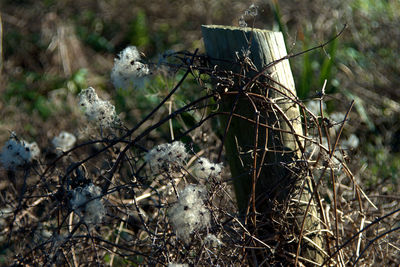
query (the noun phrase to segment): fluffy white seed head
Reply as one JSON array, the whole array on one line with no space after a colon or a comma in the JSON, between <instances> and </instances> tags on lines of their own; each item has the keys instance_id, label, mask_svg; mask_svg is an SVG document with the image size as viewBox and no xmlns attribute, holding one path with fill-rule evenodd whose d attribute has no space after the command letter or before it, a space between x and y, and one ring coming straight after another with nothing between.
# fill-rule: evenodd
<instances>
[{"instance_id":1,"label":"fluffy white seed head","mask_svg":"<svg viewBox=\"0 0 400 267\"><path fill-rule=\"evenodd\" d=\"M316 116L322 115L321 114L321 102L318 100L313 100L306 103L306 105L307 109L311 112ZM325 102L322 102L322 110L324 111L326 110L326 106Z\"/></svg>"},{"instance_id":2,"label":"fluffy white seed head","mask_svg":"<svg viewBox=\"0 0 400 267\"><path fill-rule=\"evenodd\" d=\"M168 267L188 267L189 265L188 264L174 263L168 263Z\"/></svg>"},{"instance_id":3,"label":"fluffy white seed head","mask_svg":"<svg viewBox=\"0 0 400 267\"><path fill-rule=\"evenodd\" d=\"M345 118L345 114L340 112L335 112L329 115L329 120L330 118L332 125L333 123L333 129L338 132Z\"/></svg>"},{"instance_id":4,"label":"fluffy white seed head","mask_svg":"<svg viewBox=\"0 0 400 267\"><path fill-rule=\"evenodd\" d=\"M40 149L36 142L29 143L23 140L22 141L23 145L25 148L26 150L28 147L30 154L29 162L30 161L32 161L34 159L38 159L40 155Z\"/></svg>"},{"instance_id":5,"label":"fluffy white seed head","mask_svg":"<svg viewBox=\"0 0 400 267\"><path fill-rule=\"evenodd\" d=\"M155 147L148 152L146 156L146 160L149 164L153 172L158 173L162 171L167 171L172 169L176 170L182 168L185 164L188 157L188 153L187 153L185 145L180 141L176 141L172 143L162 144Z\"/></svg>"},{"instance_id":6,"label":"fluffy white seed head","mask_svg":"<svg viewBox=\"0 0 400 267\"><path fill-rule=\"evenodd\" d=\"M206 191L202 186L196 185L188 185L180 192L179 199L179 203L185 206L192 207L198 206L202 206L204 205L204 201L206 197Z\"/></svg>"},{"instance_id":7,"label":"fluffy white seed head","mask_svg":"<svg viewBox=\"0 0 400 267\"><path fill-rule=\"evenodd\" d=\"M329 150L328 145L328 141L326 137L322 137L322 142L321 144L319 143L320 141L319 137L313 137L314 142L311 143L305 147L305 150L306 154L311 158L309 159L317 157L320 152L323 151L327 151L323 149L325 148L328 150ZM323 148L320 147L323 146Z\"/></svg>"},{"instance_id":8,"label":"fluffy white seed head","mask_svg":"<svg viewBox=\"0 0 400 267\"><path fill-rule=\"evenodd\" d=\"M68 132L64 131L63 130L60 134L52 139L52 143L56 150L62 151L64 152L72 148L76 141L76 137L72 134Z\"/></svg>"},{"instance_id":9,"label":"fluffy white seed head","mask_svg":"<svg viewBox=\"0 0 400 267\"><path fill-rule=\"evenodd\" d=\"M351 134L347 139L342 142L342 147L345 149L356 149L359 145L360 140L359 139L355 134Z\"/></svg>"},{"instance_id":10,"label":"fluffy white seed head","mask_svg":"<svg viewBox=\"0 0 400 267\"><path fill-rule=\"evenodd\" d=\"M106 213L106 211L102 201L100 197L101 195L101 190L99 187L92 184L90 184L84 187L78 187L72 191L72 197L70 201L71 206L74 211L83 219L85 223L89 224L93 224L100 223L104 217Z\"/></svg>"},{"instance_id":11,"label":"fluffy white seed head","mask_svg":"<svg viewBox=\"0 0 400 267\"><path fill-rule=\"evenodd\" d=\"M135 46L129 46L119 53L117 57L114 60L114 66L111 73L111 79L113 84L115 88L119 89L120 88L124 89L131 88L142 85L144 77L150 74L149 66L141 62L140 54Z\"/></svg>"},{"instance_id":12,"label":"fluffy white seed head","mask_svg":"<svg viewBox=\"0 0 400 267\"><path fill-rule=\"evenodd\" d=\"M241 16L239 19L239 27L247 27L247 24L245 20L244 16Z\"/></svg>"},{"instance_id":13,"label":"fluffy white seed head","mask_svg":"<svg viewBox=\"0 0 400 267\"><path fill-rule=\"evenodd\" d=\"M221 174L223 166L222 163L216 164L218 163L212 163L206 158L202 157L198 159L194 165L194 173L197 178L202 179L219 178Z\"/></svg>"},{"instance_id":14,"label":"fluffy white seed head","mask_svg":"<svg viewBox=\"0 0 400 267\"><path fill-rule=\"evenodd\" d=\"M204 238L203 242L206 246L214 248L218 247L224 244L213 234L209 234Z\"/></svg>"},{"instance_id":15,"label":"fluffy white seed head","mask_svg":"<svg viewBox=\"0 0 400 267\"><path fill-rule=\"evenodd\" d=\"M246 9L245 14L246 16L255 17L258 15L258 6L254 5L256 4L251 4L247 10Z\"/></svg>"},{"instance_id":16,"label":"fluffy white seed head","mask_svg":"<svg viewBox=\"0 0 400 267\"><path fill-rule=\"evenodd\" d=\"M178 201L170 210L169 216L171 224L175 231L178 238L182 240L187 244L191 242L191 234L195 232L203 229L210 224L210 214L207 208L205 207L204 202L206 196L206 192L204 188L200 186L196 185L188 185L180 194Z\"/></svg>"},{"instance_id":17,"label":"fluffy white seed head","mask_svg":"<svg viewBox=\"0 0 400 267\"><path fill-rule=\"evenodd\" d=\"M82 90L79 95L79 105L83 110L87 119L91 122L103 128L109 128L113 126L118 123L118 117L116 114L115 107L108 101L101 100L97 95L94 88L90 87L89 88Z\"/></svg>"},{"instance_id":18,"label":"fluffy white seed head","mask_svg":"<svg viewBox=\"0 0 400 267\"><path fill-rule=\"evenodd\" d=\"M5 169L12 170L18 167L20 167L32 161L33 160L38 158L40 154L40 150L36 142L31 143L25 142L27 141L17 139L15 133L12 133L9 140L5 144L2 149L0 156L0 161Z\"/></svg>"}]
</instances>

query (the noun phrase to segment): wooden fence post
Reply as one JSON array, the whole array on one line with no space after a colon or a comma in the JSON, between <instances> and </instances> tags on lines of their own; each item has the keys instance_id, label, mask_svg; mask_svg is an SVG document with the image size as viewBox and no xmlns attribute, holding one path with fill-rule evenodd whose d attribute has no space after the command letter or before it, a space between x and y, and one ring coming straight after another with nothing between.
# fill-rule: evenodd
<instances>
[{"instance_id":1,"label":"wooden fence post","mask_svg":"<svg viewBox=\"0 0 400 267\"><path fill-rule=\"evenodd\" d=\"M272 221L272 217L277 216L276 209L291 206L296 206L294 213L289 220L296 232L300 232L302 221L305 216L303 236L306 236L301 244L301 256L321 265L323 261L321 250L323 248L320 230L320 217L313 200L308 213L304 216L307 204L313 195L311 182L308 175L304 173L302 154L299 148L305 142L299 136L303 135L299 108L296 102L296 94L294 82L288 60L284 60L267 69L264 77L260 77L268 86L260 88L255 81L249 88L249 80L262 70L270 63L286 56L287 54L282 33L256 29L212 25L202 26L202 30L206 51L216 69L228 71L238 74L235 79L235 85L227 90L220 92L222 100L220 110L226 114L222 121L223 128L230 123L229 130L226 135L224 147L234 182L236 196L240 213L245 215L253 212L252 207L253 203L256 210L264 219ZM238 64L238 58L242 58L249 51L248 57L254 65L256 70L244 69L242 64ZM264 229L268 234L281 235L273 229ZM252 222L257 232L259 228L255 226L257 220ZM281 210L283 218L286 210ZM233 109L231 120L229 115ZM296 250L289 253L296 254Z\"/></svg>"}]
</instances>

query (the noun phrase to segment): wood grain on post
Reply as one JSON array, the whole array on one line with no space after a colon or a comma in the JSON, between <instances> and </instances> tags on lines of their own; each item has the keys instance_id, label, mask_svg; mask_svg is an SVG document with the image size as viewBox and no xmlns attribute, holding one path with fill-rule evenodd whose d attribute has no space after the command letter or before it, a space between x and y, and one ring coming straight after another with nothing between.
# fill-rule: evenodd
<instances>
[{"instance_id":1,"label":"wood grain on post","mask_svg":"<svg viewBox=\"0 0 400 267\"><path fill-rule=\"evenodd\" d=\"M249 102L249 96L239 92L239 88L244 85L238 77L233 88L228 88L228 92L221 92L222 101L220 110L229 114L235 105L234 113L240 116L233 116L224 144L227 158L234 182L236 196L240 213L245 214L250 201L254 179L254 157L256 156L259 175L256 180L256 190L255 195L257 211L265 216L276 216L271 211L288 203L296 203L295 213L291 219L291 223L295 224L294 228L299 233L307 204L312 197L312 188L310 180L298 163L302 158L297 135L303 135L299 109L295 101L296 97L295 85L288 60L284 60L265 70L272 80L263 80L269 85L264 88L257 88L246 91L265 97L265 100L255 97ZM282 33L256 29L212 25L202 26L202 31L207 55L211 58L211 62L218 69L229 71L248 77L253 77L270 63L285 57L287 53ZM323 259L318 248L322 248L319 214L312 200L311 206L305 220L303 234L307 236L302 243L301 256L317 263L322 263ZM246 50L250 51L249 57L257 70L244 70L237 60L244 54ZM258 127L258 139L255 140L257 114L254 107L260 112L259 121L275 128ZM226 126L229 116L225 116L221 121L222 127ZM255 142L257 142L257 155L254 155ZM244 120L243 117L251 119L252 122ZM297 251L289 251L295 254Z\"/></svg>"}]
</instances>

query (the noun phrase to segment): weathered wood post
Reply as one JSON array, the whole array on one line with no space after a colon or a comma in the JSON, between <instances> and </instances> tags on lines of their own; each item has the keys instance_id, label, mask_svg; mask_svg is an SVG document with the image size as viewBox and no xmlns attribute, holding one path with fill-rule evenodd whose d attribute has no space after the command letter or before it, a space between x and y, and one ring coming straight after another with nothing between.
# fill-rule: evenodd
<instances>
[{"instance_id":1,"label":"weathered wood post","mask_svg":"<svg viewBox=\"0 0 400 267\"><path fill-rule=\"evenodd\" d=\"M271 80L266 77L260 78L267 86L258 86L255 81L252 88L243 88L247 82L270 63L287 55L282 33L258 29L209 25L201 27L207 54L211 58L211 62L218 69L227 70L240 75L235 81L235 85L227 91L220 92L222 100L220 110L228 114L234 110L224 144L227 157L234 182L236 196L240 212L244 215L253 209L247 207L252 205L252 199L260 218L272 221L278 215L275 210L294 205L292 216L283 215L288 211L282 210L282 218L286 216L295 230L299 234L308 201L312 198L312 187L309 177L304 172L301 163L301 153L299 146L303 140L299 137L303 134L299 109L296 103L296 92L293 78L288 60L284 60L270 67L265 73ZM322 243L319 214L313 200L305 220L303 233L306 237L301 244L301 256L321 265L323 257L321 253ZM235 64L237 58L248 49L250 52L249 57L257 70L244 70L240 64ZM281 235L267 223L267 229L262 230L264 235ZM222 120L223 128L227 124L230 116L226 115ZM256 192L252 193L254 183ZM296 254L296 250L289 253ZM255 227L259 233L259 228Z\"/></svg>"}]
</instances>

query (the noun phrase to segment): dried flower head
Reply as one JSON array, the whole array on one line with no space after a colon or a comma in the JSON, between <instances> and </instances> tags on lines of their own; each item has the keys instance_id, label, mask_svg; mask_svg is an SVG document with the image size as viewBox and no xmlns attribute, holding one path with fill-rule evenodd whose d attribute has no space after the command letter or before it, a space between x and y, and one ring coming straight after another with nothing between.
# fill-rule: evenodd
<instances>
[{"instance_id":1,"label":"dried flower head","mask_svg":"<svg viewBox=\"0 0 400 267\"><path fill-rule=\"evenodd\" d=\"M65 152L66 151L72 148L76 141L76 137L72 134L68 132L64 131L63 130L60 134L52 139L52 143L53 145L57 150Z\"/></svg>"},{"instance_id":2,"label":"dried flower head","mask_svg":"<svg viewBox=\"0 0 400 267\"><path fill-rule=\"evenodd\" d=\"M255 18L258 14L258 6L254 5L256 4L251 4L248 9L246 9L244 13L239 19L239 26L242 27L247 27L246 19Z\"/></svg>"},{"instance_id":3,"label":"dried flower head","mask_svg":"<svg viewBox=\"0 0 400 267\"><path fill-rule=\"evenodd\" d=\"M321 115L321 111L320 113L321 107L321 103L322 103L322 109L323 111L326 110L326 106L325 102L321 102L319 100L313 100L306 103L306 105L307 109L311 112L316 116Z\"/></svg>"},{"instance_id":4,"label":"dried flower head","mask_svg":"<svg viewBox=\"0 0 400 267\"><path fill-rule=\"evenodd\" d=\"M329 149L328 145L328 141L326 137L322 137L322 142L321 144L319 143L320 141L319 137L312 137L313 142L311 142L305 147L305 151L309 158L316 158L320 152L325 153L324 151L326 151L323 149ZM321 147L322 145L322 149Z\"/></svg>"},{"instance_id":5,"label":"dried flower head","mask_svg":"<svg viewBox=\"0 0 400 267\"><path fill-rule=\"evenodd\" d=\"M82 90L79 95L79 106L83 109L88 120L103 128L109 128L117 124L119 120L116 114L115 107L108 101L101 100L97 95L94 88L90 87L89 88Z\"/></svg>"},{"instance_id":6,"label":"dried flower head","mask_svg":"<svg viewBox=\"0 0 400 267\"><path fill-rule=\"evenodd\" d=\"M78 214L85 223L90 224L100 223L104 217L106 213L106 211L100 196L101 196L101 190L99 187L92 184L90 184L84 187L78 187L72 191L72 197L70 201L71 206L74 211Z\"/></svg>"},{"instance_id":7,"label":"dried flower head","mask_svg":"<svg viewBox=\"0 0 400 267\"><path fill-rule=\"evenodd\" d=\"M340 112L334 112L329 115L330 124L332 125L334 130L337 131L338 131L343 123L345 118L345 114Z\"/></svg>"},{"instance_id":8,"label":"dried flower head","mask_svg":"<svg viewBox=\"0 0 400 267\"><path fill-rule=\"evenodd\" d=\"M168 263L168 267L188 267L189 265L188 264L174 263Z\"/></svg>"},{"instance_id":9,"label":"dried flower head","mask_svg":"<svg viewBox=\"0 0 400 267\"><path fill-rule=\"evenodd\" d=\"M149 66L141 62L141 58L139 52L135 46L129 46L119 53L117 57L114 60L114 66L111 73L111 79L113 84L115 88L120 88L125 89L140 85L143 83L143 78L150 74Z\"/></svg>"},{"instance_id":10,"label":"dried flower head","mask_svg":"<svg viewBox=\"0 0 400 267\"><path fill-rule=\"evenodd\" d=\"M216 178L220 177L222 170L222 163L212 163L206 158L202 157L198 159L194 165L194 173L197 178L201 179L205 179Z\"/></svg>"},{"instance_id":11,"label":"dried flower head","mask_svg":"<svg viewBox=\"0 0 400 267\"><path fill-rule=\"evenodd\" d=\"M210 214L207 208L205 207L204 202L206 196L206 192L204 188L200 186L196 185L187 185L184 189L180 194L178 201L170 210L169 215L170 221L175 231L178 238L182 240L187 244L191 242L191 234L197 231L202 230L210 224Z\"/></svg>"},{"instance_id":12,"label":"dried flower head","mask_svg":"<svg viewBox=\"0 0 400 267\"><path fill-rule=\"evenodd\" d=\"M181 169L185 165L188 155L185 146L181 141L176 141L172 143L162 144L155 147L148 152L146 156L146 160L149 164L151 169L156 173L163 171L167 171L172 169L177 170Z\"/></svg>"},{"instance_id":13,"label":"dried flower head","mask_svg":"<svg viewBox=\"0 0 400 267\"><path fill-rule=\"evenodd\" d=\"M214 248L218 247L224 244L213 234L209 234L204 238L203 242L207 247Z\"/></svg>"},{"instance_id":14,"label":"dried flower head","mask_svg":"<svg viewBox=\"0 0 400 267\"><path fill-rule=\"evenodd\" d=\"M25 150L29 150L30 156L29 162L35 159L38 159L40 155L40 149L36 142L29 143L24 140L21 140L22 143L25 148Z\"/></svg>"},{"instance_id":15,"label":"dried flower head","mask_svg":"<svg viewBox=\"0 0 400 267\"><path fill-rule=\"evenodd\" d=\"M5 144L2 149L0 156L0 161L5 169L12 170L18 167L20 167L32 161L33 160L38 158L40 154L40 150L36 142L30 143L23 140L19 140L16 136L14 132L12 132L10 138Z\"/></svg>"},{"instance_id":16,"label":"dried flower head","mask_svg":"<svg viewBox=\"0 0 400 267\"><path fill-rule=\"evenodd\" d=\"M247 27L247 24L245 20L244 16L241 16L239 19L239 26L242 27Z\"/></svg>"},{"instance_id":17,"label":"dried flower head","mask_svg":"<svg viewBox=\"0 0 400 267\"><path fill-rule=\"evenodd\" d=\"M245 14L246 16L255 17L258 15L258 6L254 4L251 4L247 10L246 9Z\"/></svg>"},{"instance_id":18,"label":"dried flower head","mask_svg":"<svg viewBox=\"0 0 400 267\"><path fill-rule=\"evenodd\" d=\"M347 139L342 142L342 148L345 149L356 149L359 145L360 141L358 137L354 134L351 134Z\"/></svg>"}]
</instances>

